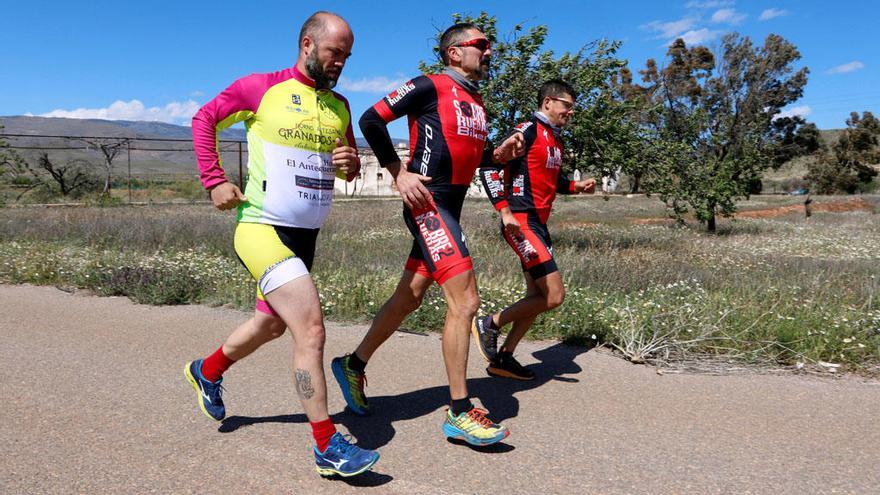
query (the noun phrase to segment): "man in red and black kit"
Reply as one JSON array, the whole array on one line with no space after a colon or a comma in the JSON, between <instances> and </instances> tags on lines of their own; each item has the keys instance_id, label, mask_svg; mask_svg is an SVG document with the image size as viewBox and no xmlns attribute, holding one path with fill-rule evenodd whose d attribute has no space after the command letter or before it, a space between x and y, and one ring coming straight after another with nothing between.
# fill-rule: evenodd
<instances>
[{"instance_id":1,"label":"man in red and black kit","mask_svg":"<svg viewBox=\"0 0 880 495\"><path fill-rule=\"evenodd\" d=\"M567 124L574 111L576 93L569 84L560 80L550 80L540 87L538 103L539 109L530 120L515 126L515 134L521 134L525 141L525 154L504 166L482 166L479 174L484 188L494 206L501 214L501 231L504 238L518 256L523 268L527 290L526 296L498 313L474 318L471 328L481 353L490 363L487 371L490 375L525 380L534 379L534 373L520 364L513 356L513 352L538 315L561 305L564 299L565 289L552 252L552 244L547 223L556 194L592 193L595 189L595 180L570 181L560 173L564 152L559 133L561 128ZM512 328L499 352L497 352L497 339L500 328L511 322Z\"/></svg>"},{"instance_id":2,"label":"man in red and black kit","mask_svg":"<svg viewBox=\"0 0 880 495\"><path fill-rule=\"evenodd\" d=\"M377 313L367 334L353 353L333 360L331 367L350 409L358 415L369 414L369 407L363 390L366 364L378 347L394 333L406 316L418 308L427 289L435 281L441 286L448 306L442 341L442 347L452 401L442 428L447 437L459 438L476 445L487 445L500 441L508 435L506 427L488 420L487 411L474 407L468 395L466 376L470 323L480 306L471 260L459 220L464 198L478 166L482 163L507 161L522 153L522 137L512 136L492 152L487 145L488 125L477 82L486 76L491 55L490 42L475 25L462 23L449 27L440 38L440 54L446 68L441 74L420 76L409 81L367 110L360 120L361 130L382 165L393 175L404 204L404 220L415 240L396 291ZM387 130L387 123L407 115L410 132L410 159L405 168L400 163Z\"/></svg>"}]
</instances>

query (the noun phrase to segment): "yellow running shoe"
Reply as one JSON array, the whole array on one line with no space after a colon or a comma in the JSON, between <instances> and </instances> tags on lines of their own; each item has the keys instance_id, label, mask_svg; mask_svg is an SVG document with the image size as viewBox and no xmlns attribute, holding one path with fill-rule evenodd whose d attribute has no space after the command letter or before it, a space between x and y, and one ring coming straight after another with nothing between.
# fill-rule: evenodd
<instances>
[{"instance_id":1,"label":"yellow running shoe","mask_svg":"<svg viewBox=\"0 0 880 495\"><path fill-rule=\"evenodd\" d=\"M475 407L454 417L451 409L447 410L446 418L443 424L443 431L446 437L462 439L472 445L483 446L494 444L506 438L509 434L509 430L502 425L494 423L486 416L488 411Z\"/></svg>"}]
</instances>

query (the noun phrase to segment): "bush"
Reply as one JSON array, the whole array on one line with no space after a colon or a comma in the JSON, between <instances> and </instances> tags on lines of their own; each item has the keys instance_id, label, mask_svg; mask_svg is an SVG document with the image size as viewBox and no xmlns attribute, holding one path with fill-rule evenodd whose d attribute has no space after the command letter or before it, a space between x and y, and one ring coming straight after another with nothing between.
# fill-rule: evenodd
<instances>
[{"instance_id":1,"label":"bush","mask_svg":"<svg viewBox=\"0 0 880 495\"><path fill-rule=\"evenodd\" d=\"M206 291L199 278L186 269L177 268L173 270L138 266L123 266L116 267L96 278L93 282L99 294L107 296L112 295L128 296L138 303L158 305L165 305L186 304L201 300Z\"/></svg>"}]
</instances>

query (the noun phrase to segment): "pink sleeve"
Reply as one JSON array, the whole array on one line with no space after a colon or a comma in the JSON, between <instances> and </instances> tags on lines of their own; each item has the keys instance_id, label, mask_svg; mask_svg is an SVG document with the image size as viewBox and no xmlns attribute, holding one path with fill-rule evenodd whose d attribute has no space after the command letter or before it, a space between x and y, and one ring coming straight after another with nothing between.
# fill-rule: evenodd
<instances>
[{"instance_id":1,"label":"pink sleeve","mask_svg":"<svg viewBox=\"0 0 880 495\"><path fill-rule=\"evenodd\" d=\"M195 114L192 120L193 143L202 184L207 190L226 181L217 148L217 132L237 122L245 120L255 113L265 92L269 87L269 78L264 74L252 74L236 81L204 106Z\"/></svg>"}]
</instances>

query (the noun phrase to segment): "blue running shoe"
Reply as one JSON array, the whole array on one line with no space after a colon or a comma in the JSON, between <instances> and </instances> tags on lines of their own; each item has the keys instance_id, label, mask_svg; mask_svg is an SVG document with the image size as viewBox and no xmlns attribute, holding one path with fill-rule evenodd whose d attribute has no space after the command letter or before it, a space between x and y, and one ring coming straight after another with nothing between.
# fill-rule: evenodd
<instances>
[{"instance_id":1,"label":"blue running shoe","mask_svg":"<svg viewBox=\"0 0 880 495\"><path fill-rule=\"evenodd\" d=\"M370 413L369 405L365 396L364 389L366 385L366 374L358 372L351 368L349 364L352 355L347 355L334 358L331 362L331 369L335 378L341 389L344 399L351 410L356 414L364 417Z\"/></svg>"},{"instance_id":2,"label":"blue running shoe","mask_svg":"<svg viewBox=\"0 0 880 495\"><path fill-rule=\"evenodd\" d=\"M225 407L222 398L222 377L216 382L211 382L203 377L200 370L201 369L202 359L190 362L186 365L184 371L186 378L197 393L197 397L200 408L205 415L215 420L220 421L225 417Z\"/></svg>"},{"instance_id":3,"label":"blue running shoe","mask_svg":"<svg viewBox=\"0 0 880 495\"><path fill-rule=\"evenodd\" d=\"M347 477L358 475L370 469L379 460L379 452L370 450L362 449L350 442L351 436L336 432L332 437L326 450L322 453L314 446L314 452L317 472L323 476L337 475Z\"/></svg>"}]
</instances>

